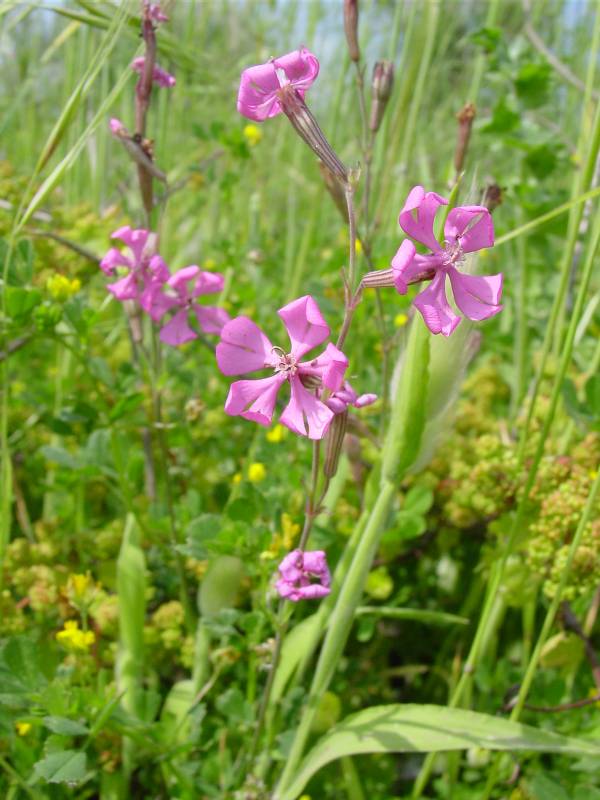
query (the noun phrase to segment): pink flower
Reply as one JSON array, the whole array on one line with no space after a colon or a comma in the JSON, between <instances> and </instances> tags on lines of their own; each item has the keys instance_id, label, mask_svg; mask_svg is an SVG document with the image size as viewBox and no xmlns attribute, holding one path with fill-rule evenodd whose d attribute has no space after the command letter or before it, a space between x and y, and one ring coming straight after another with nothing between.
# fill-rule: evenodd
<instances>
[{"instance_id":1,"label":"pink flower","mask_svg":"<svg viewBox=\"0 0 600 800\"><path fill-rule=\"evenodd\" d=\"M164 294L164 288L170 276L169 268L160 255L154 255L148 263L147 267L143 266L140 275L143 286L137 298L143 310L157 323L172 306L172 299Z\"/></svg>"},{"instance_id":2,"label":"pink flower","mask_svg":"<svg viewBox=\"0 0 600 800\"><path fill-rule=\"evenodd\" d=\"M305 48L297 50L265 63L247 68L242 73L237 102L237 109L244 116L255 121L263 121L280 113L282 109L278 95L282 87L291 85L303 99L306 90L312 85L319 72L319 62L315 55Z\"/></svg>"},{"instance_id":3,"label":"pink flower","mask_svg":"<svg viewBox=\"0 0 600 800\"><path fill-rule=\"evenodd\" d=\"M144 252L150 232L145 229L133 229L129 226L124 226L111 234L111 238L120 240L131 250L131 256L126 256L118 248L111 248L100 262L100 267L108 276L113 276L117 267L124 267L129 271L126 276L107 286L108 290L120 301L134 299L138 297L141 288L139 284L144 282L144 273L150 260L145 258Z\"/></svg>"},{"instance_id":4,"label":"pink flower","mask_svg":"<svg viewBox=\"0 0 600 800\"><path fill-rule=\"evenodd\" d=\"M462 318L455 314L446 297L446 276L450 279L454 299L460 311L468 318L475 321L487 319L502 310L501 300L503 275L477 276L460 273L457 268L464 262L465 254L494 246L494 232L492 218L487 208L480 206L456 207L449 212L444 228L444 245L439 244L434 233L434 220L439 207L449 202L434 192L427 192L419 185L411 190L399 217L399 223L405 233L429 248L431 252L425 255L418 254L413 244L408 240L403 241L392 262L394 283L399 293L405 294L410 283L433 277L430 284L416 296L414 302L432 333L450 336Z\"/></svg>"},{"instance_id":5,"label":"pink flower","mask_svg":"<svg viewBox=\"0 0 600 800\"><path fill-rule=\"evenodd\" d=\"M275 374L256 380L242 380L232 383L225 405L226 412L231 415L238 415L266 426L271 424L278 392L284 383L290 383L291 397L279 420L294 432L312 439L323 439L335 413L315 396L319 388L324 387L334 392L341 388L348 363L347 357L330 342L320 356L310 361L300 362L300 358L327 339L331 331L322 316L315 300L307 294L277 311L287 330L291 343L291 349L288 353L282 348L274 347L264 333L248 317L240 316L227 323L221 333L221 340L216 349L218 366L225 375L236 375L268 368Z\"/></svg>"},{"instance_id":6,"label":"pink flower","mask_svg":"<svg viewBox=\"0 0 600 800\"><path fill-rule=\"evenodd\" d=\"M198 337L198 333L191 328L188 322L188 312L193 312L202 331L209 334L218 334L229 319L227 312L223 309L211 306L199 306L195 301L198 296L219 292L223 289L224 280L221 274L210 272L202 272L198 266L192 265L181 269L168 278L164 286L174 294L163 296L165 309L174 308L178 309L172 318L160 331L160 340L175 347Z\"/></svg>"},{"instance_id":7,"label":"pink flower","mask_svg":"<svg viewBox=\"0 0 600 800\"><path fill-rule=\"evenodd\" d=\"M153 81L159 86L165 88L172 88L176 83L175 77L155 64L152 75ZM141 75L143 72L145 61L145 57L142 56L135 58L130 67Z\"/></svg>"},{"instance_id":8,"label":"pink flower","mask_svg":"<svg viewBox=\"0 0 600 800\"><path fill-rule=\"evenodd\" d=\"M152 3L144 2L144 11L148 18L149 19L157 23L168 22L169 18L161 9L160 3Z\"/></svg>"},{"instance_id":9,"label":"pink flower","mask_svg":"<svg viewBox=\"0 0 600 800\"><path fill-rule=\"evenodd\" d=\"M283 559L278 568L280 577L276 584L276 589L281 597L296 602L305 599L319 599L326 596L330 593L331 578L324 551L302 551L298 549L291 552Z\"/></svg>"},{"instance_id":10,"label":"pink flower","mask_svg":"<svg viewBox=\"0 0 600 800\"><path fill-rule=\"evenodd\" d=\"M348 381L344 381L340 389L332 394L325 402L336 414L342 413L351 405L356 408L361 408L373 404L377 399L377 395L372 393L364 394L359 396Z\"/></svg>"}]
</instances>

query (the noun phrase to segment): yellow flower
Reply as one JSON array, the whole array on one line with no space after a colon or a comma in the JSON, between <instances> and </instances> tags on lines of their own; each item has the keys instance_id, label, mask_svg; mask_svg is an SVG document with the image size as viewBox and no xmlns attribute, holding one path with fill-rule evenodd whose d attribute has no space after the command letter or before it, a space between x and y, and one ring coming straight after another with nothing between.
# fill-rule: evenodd
<instances>
[{"instance_id":1,"label":"yellow flower","mask_svg":"<svg viewBox=\"0 0 600 800\"><path fill-rule=\"evenodd\" d=\"M95 643L95 634L91 631L84 631L79 629L78 622L74 620L67 620L64 624L63 630L57 632L56 637L57 641L67 649L76 652L86 652Z\"/></svg>"},{"instance_id":2,"label":"yellow flower","mask_svg":"<svg viewBox=\"0 0 600 800\"><path fill-rule=\"evenodd\" d=\"M216 266L216 261L212 258L208 258L204 260L203 265L202 265L204 270L214 270Z\"/></svg>"},{"instance_id":3,"label":"yellow flower","mask_svg":"<svg viewBox=\"0 0 600 800\"><path fill-rule=\"evenodd\" d=\"M362 242L358 239L356 239L355 244L355 251L357 255L361 255L363 253L363 249Z\"/></svg>"},{"instance_id":4,"label":"yellow flower","mask_svg":"<svg viewBox=\"0 0 600 800\"><path fill-rule=\"evenodd\" d=\"M32 728L31 723L25 722L15 722L15 726L18 736L25 736L29 733Z\"/></svg>"},{"instance_id":5,"label":"yellow flower","mask_svg":"<svg viewBox=\"0 0 600 800\"><path fill-rule=\"evenodd\" d=\"M394 319L394 323L395 327L402 327L406 325L408 321L408 316L404 313L398 313Z\"/></svg>"},{"instance_id":6,"label":"yellow flower","mask_svg":"<svg viewBox=\"0 0 600 800\"><path fill-rule=\"evenodd\" d=\"M233 485L235 485L239 484L242 480L242 474L239 472L233 475L232 480Z\"/></svg>"},{"instance_id":7,"label":"yellow flower","mask_svg":"<svg viewBox=\"0 0 600 800\"><path fill-rule=\"evenodd\" d=\"M251 483L258 483L262 481L266 476L266 469L263 463L258 462L254 462L249 465L247 473L248 479Z\"/></svg>"},{"instance_id":8,"label":"yellow flower","mask_svg":"<svg viewBox=\"0 0 600 800\"><path fill-rule=\"evenodd\" d=\"M275 426L267 431L266 436L267 441L271 443L278 443L282 441L284 437L285 433L285 427L277 423Z\"/></svg>"},{"instance_id":9,"label":"yellow flower","mask_svg":"<svg viewBox=\"0 0 600 800\"><path fill-rule=\"evenodd\" d=\"M60 301L64 301L68 299L79 291L81 287L81 282L77 279L70 280L66 276L56 273L47 279L46 284L46 288L51 297L55 300Z\"/></svg>"},{"instance_id":10,"label":"yellow flower","mask_svg":"<svg viewBox=\"0 0 600 800\"><path fill-rule=\"evenodd\" d=\"M243 130L243 134L246 140L251 147L253 147L261 141L263 134L261 129L257 125L251 124L247 124Z\"/></svg>"},{"instance_id":11,"label":"yellow flower","mask_svg":"<svg viewBox=\"0 0 600 800\"><path fill-rule=\"evenodd\" d=\"M300 531L300 524L294 523L290 515L284 512L281 517L282 537L283 546L285 550L290 550L296 538Z\"/></svg>"},{"instance_id":12,"label":"yellow flower","mask_svg":"<svg viewBox=\"0 0 600 800\"><path fill-rule=\"evenodd\" d=\"M72 591L75 599L81 600L85 594L92 581L91 575L88 571L86 574L70 574L68 581L68 586Z\"/></svg>"}]
</instances>

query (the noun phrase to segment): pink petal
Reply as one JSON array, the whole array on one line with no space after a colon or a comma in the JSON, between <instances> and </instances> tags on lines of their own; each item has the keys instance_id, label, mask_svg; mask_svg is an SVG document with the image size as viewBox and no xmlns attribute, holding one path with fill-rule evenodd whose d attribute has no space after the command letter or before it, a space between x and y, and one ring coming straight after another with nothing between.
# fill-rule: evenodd
<instances>
[{"instance_id":1,"label":"pink petal","mask_svg":"<svg viewBox=\"0 0 600 800\"><path fill-rule=\"evenodd\" d=\"M316 301L311 296L306 295L290 303L277 311L283 321L288 333L292 345L291 353L294 358L298 359L328 338L330 331L322 316Z\"/></svg>"},{"instance_id":2,"label":"pink petal","mask_svg":"<svg viewBox=\"0 0 600 800\"><path fill-rule=\"evenodd\" d=\"M492 247L494 243L494 228L491 214L487 208L480 206L465 206L455 208L450 211L444 227L444 236L447 241L454 241L458 240L462 250L466 253L477 251L484 248Z\"/></svg>"},{"instance_id":3,"label":"pink petal","mask_svg":"<svg viewBox=\"0 0 600 800\"><path fill-rule=\"evenodd\" d=\"M242 380L234 382L231 386L225 405L225 410L227 414L234 416L238 415L244 418L266 426L271 423L278 392L285 380L285 376L278 374L266 378L255 380Z\"/></svg>"},{"instance_id":4,"label":"pink petal","mask_svg":"<svg viewBox=\"0 0 600 800\"><path fill-rule=\"evenodd\" d=\"M193 297L197 297L203 295L215 293L222 291L224 284L224 277L219 273L213 272L201 271L196 280L192 294Z\"/></svg>"},{"instance_id":5,"label":"pink petal","mask_svg":"<svg viewBox=\"0 0 600 800\"><path fill-rule=\"evenodd\" d=\"M318 583L314 583L301 587L296 590L297 599L320 599L330 594L331 590L328 586L324 586ZM293 600L295 598L289 597Z\"/></svg>"},{"instance_id":6,"label":"pink petal","mask_svg":"<svg viewBox=\"0 0 600 800\"><path fill-rule=\"evenodd\" d=\"M360 408L368 406L376 402L378 398L377 394L371 393L365 393L367 394L360 395L353 404L356 408Z\"/></svg>"},{"instance_id":7,"label":"pink petal","mask_svg":"<svg viewBox=\"0 0 600 800\"><path fill-rule=\"evenodd\" d=\"M445 283L446 277L445 272L439 272L430 284L415 298L414 303L422 315L425 322L430 331L435 334L441 333L445 336L449 336L459 323L461 318L453 312L447 301L445 290Z\"/></svg>"},{"instance_id":8,"label":"pink petal","mask_svg":"<svg viewBox=\"0 0 600 800\"><path fill-rule=\"evenodd\" d=\"M285 556L279 565L278 569L282 577L288 581L296 581L302 578L303 555L301 550L295 549Z\"/></svg>"},{"instance_id":9,"label":"pink petal","mask_svg":"<svg viewBox=\"0 0 600 800\"><path fill-rule=\"evenodd\" d=\"M304 47L275 59L274 63L275 67L283 69L290 83L298 90L305 90L309 88L318 76L319 70L319 62L316 56Z\"/></svg>"},{"instance_id":10,"label":"pink petal","mask_svg":"<svg viewBox=\"0 0 600 800\"><path fill-rule=\"evenodd\" d=\"M111 248L106 254L100 262L100 267L107 275L112 276L116 267L121 266L125 266L131 269L133 267L131 260L126 257L116 248Z\"/></svg>"},{"instance_id":11,"label":"pink petal","mask_svg":"<svg viewBox=\"0 0 600 800\"><path fill-rule=\"evenodd\" d=\"M204 333L211 334L220 334L224 326L230 319L229 314L222 308L211 306L203 306L195 305L191 308L195 314L201 329Z\"/></svg>"},{"instance_id":12,"label":"pink petal","mask_svg":"<svg viewBox=\"0 0 600 800\"><path fill-rule=\"evenodd\" d=\"M187 297L192 295L188 290L187 283L200 273L200 267L193 265L191 266L185 267L175 272L167 281L168 285L178 293L182 297Z\"/></svg>"},{"instance_id":13,"label":"pink petal","mask_svg":"<svg viewBox=\"0 0 600 800\"><path fill-rule=\"evenodd\" d=\"M155 278L164 283L170 278L170 272L168 267L160 255L154 255L149 262L148 268Z\"/></svg>"},{"instance_id":14,"label":"pink petal","mask_svg":"<svg viewBox=\"0 0 600 800\"><path fill-rule=\"evenodd\" d=\"M123 123L119 119L115 118L111 118L109 122L109 126L110 130L113 135L118 137L122 135L127 135L127 131Z\"/></svg>"},{"instance_id":15,"label":"pink petal","mask_svg":"<svg viewBox=\"0 0 600 800\"><path fill-rule=\"evenodd\" d=\"M343 400L336 395L333 395L325 400L325 404L336 414L341 414L347 409L348 403Z\"/></svg>"},{"instance_id":16,"label":"pink petal","mask_svg":"<svg viewBox=\"0 0 600 800\"><path fill-rule=\"evenodd\" d=\"M164 294L162 282L155 280L149 280L140 294L138 299L141 307L145 312L149 314L153 321L158 322L164 315L169 310L178 304L175 299Z\"/></svg>"},{"instance_id":17,"label":"pink petal","mask_svg":"<svg viewBox=\"0 0 600 800\"><path fill-rule=\"evenodd\" d=\"M303 567L304 571L320 578L325 586L329 585L331 579L326 558L326 553L321 550L316 551L305 551L303 554Z\"/></svg>"},{"instance_id":18,"label":"pink petal","mask_svg":"<svg viewBox=\"0 0 600 800\"><path fill-rule=\"evenodd\" d=\"M253 321L243 315L229 321L223 328L221 332L221 339L216 349L216 357L219 368L224 375L237 375L275 365L272 352L273 347L267 337Z\"/></svg>"},{"instance_id":19,"label":"pink petal","mask_svg":"<svg viewBox=\"0 0 600 800\"><path fill-rule=\"evenodd\" d=\"M161 341L172 346L178 346L197 338L198 334L189 326L187 319L187 309L180 309L172 318L161 330L159 336Z\"/></svg>"},{"instance_id":20,"label":"pink petal","mask_svg":"<svg viewBox=\"0 0 600 800\"><path fill-rule=\"evenodd\" d=\"M120 301L136 299L138 295L138 289L135 274L131 273L125 277L111 284L107 284L107 289Z\"/></svg>"},{"instance_id":21,"label":"pink petal","mask_svg":"<svg viewBox=\"0 0 600 800\"><path fill-rule=\"evenodd\" d=\"M447 205L448 200L433 192L427 192L420 186L416 186L411 191L399 216L399 223L405 233L428 247L434 252L440 252L441 248L435 236L433 226L436 213L439 205Z\"/></svg>"},{"instance_id":22,"label":"pink petal","mask_svg":"<svg viewBox=\"0 0 600 800\"><path fill-rule=\"evenodd\" d=\"M299 435L307 436L314 440L321 440L325 435L330 423L334 416L334 412L307 390L302 384L298 376L294 376L290 381L291 389L291 398L280 418L280 422Z\"/></svg>"},{"instance_id":23,"label":"pink petal","mask_svg":"<svg viewBox=\"0 0 600 800\"><path fill-rule=\"evenodd\" d=\"M330 342L323 353L317 358L311 361L299 364L299 374L314 375L320 377L324 386L332 391L336 391L340 389L343 383L345 372L348 366L348 360L344 353Z\"/></svg>"},{"instance_id":24,"label":"pink petal","mask_svg":"<svg viewBox=\"0 0 600 800\"><path fill-rule=\"evenodd\" d=\"M409 239L404 239L391 262L394 277L394 281L397 291L401 294L406 294L408 286L407 281L419 271L413 267L413 262L416 251L414 244Z\"/></svg>"},{"instance_id":25,"label":"pink petal","mask_svg":"<svg viewBox=\"0 0 600 800\"><path fill-rule=\"evenodd\" d=\"M263 121L280 113L282 109L276 94L282 86L276 70L281 69L290 83L303 95L305 91L315 80L319 71L319 63L316 57L305 48L301 48L264 64L257 65L247 68L242 72L237 102L237 109L243 115L255 121Z\"/></svg>"},{"instance_id":26,"label":"pink petal","mask_svg":"<svg viewBox=\"0 0 600 800\"><path fill-rule=\"evenodd\" d=\"M153 68L152 78L154 83L163 88L172 88L176 83L175 77L162 68L155 64ZM130 67L141 75L144 69L145 59L143 55L133 60Z\"/></svg>"},{"instance_id":27,"label":"pink petal","mask_svg":"<svg viewBox=\"0 0 600 800\"><path fill-rule=\"evenodd\" d=\"M458 307L465 316L475 321L487 319L501 311L503 307L499 304L502 294L503 274L499 274L491 276L473 276L460 273L454 268L448 270L455 301Z\"/></svg>"},{"instance_id":28,"label":"pink petal","mask_svg":"<svg viewBox=\"0 0 600 800\"><path fill-rule=\"evenodd\" d=\"M252 66L242 72L237 101L237 109L240 114L254 121L263 121L280 113L281 107L277 98L276 94L280 88L280 84L273 63L269 63Z\"/></svg>"},{"instance_id":29,"label":"pink petal","mask_svg":"<svg viewBox=\"0 0 600 800\"><path fill-rule=\"evenodd\" d=\"M131 250L134 256L135 263L138 264L141 262L143 252L150 232L145 229L133 229L129 226L125 226L112 233L110 238L117 238L124 242Z\"/></svg>"}]
</instances>

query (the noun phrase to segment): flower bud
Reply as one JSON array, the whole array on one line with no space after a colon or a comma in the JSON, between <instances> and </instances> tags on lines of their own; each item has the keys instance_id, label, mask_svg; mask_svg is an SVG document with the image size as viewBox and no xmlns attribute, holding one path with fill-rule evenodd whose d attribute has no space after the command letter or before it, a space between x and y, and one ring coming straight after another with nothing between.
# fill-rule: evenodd
<instances>
[{"instance_id":1,"label":"flower bud","mask_svg":"<svg viewBox=\"0 0 600 800\"><path fill-rule=\"evenodd\" d=\"M500 205L502 204L503 198L503 191L501 187L496 184L491 184L486 187L483 201L483 205L491 212Z\"/></svg>"},{"instance_id":2,"label":"flower bud","mask_svg":"<svg viewBox=\"0 0 600 800\"><path fill-rule=\"evenodd\" d=\"M348 210L345 192L343 187L339 180L336 176L323 162L319 160L319 166L326 189L332 198L337 208L345 222L348 223Z\"/></svg>"},{"instance_id":3,"label":"flower bud","mask_svg":"<svg viewBox=\"0 0 600 800\"><path fill-rule=\"evenodd\" d=\"M358 0L344 0L344 26L350 59L357 63L360 59L360 51L358 41Z\"/></svg>"},{"instance_id":4,"label":"flower bud","mask_svg":"<svg viewBox=\"0 0 600 800\"><path fill-rule=\"evenodd\" d=\"M348 413L346 408L340 413L336 413L330 425L327 436L327 447L323 470L325 476L329 478L333 477L337 471L341 452L347 425Z\"/></svg>"},{"instance_id":5,"label":"flower bud","mask_svg":"<svg viewBox=\"0 0 600 800\"><path fill-rule=\"evenodd\" d=\"M456 116L459 123L455 153L454 158L454 165L457 173L461 173L468 146L473 122L476 115L475 106L471 103L467 103Z\"/></svg>"},{"instance_id":6,"label":"flower bud","mask_svg":"<svg viewBox=\"0 0 600 800\"><path fill-rule=\"evenodd\" d=\"M394 78L394 67L392 62L388 61L383 61L375 63L372 80L372 98L371 113L369 125L371 131L377 132L379 128L390 96L392 91Z\"/></svg>"}]
</instances>

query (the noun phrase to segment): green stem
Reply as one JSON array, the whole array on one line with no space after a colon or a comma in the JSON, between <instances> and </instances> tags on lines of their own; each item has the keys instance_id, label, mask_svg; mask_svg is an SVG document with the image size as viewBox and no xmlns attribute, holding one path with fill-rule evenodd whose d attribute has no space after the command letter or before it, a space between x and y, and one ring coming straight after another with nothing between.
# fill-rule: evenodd
<instances>
[{"instance_id":1,"label":"green stem","mask_svg":"<svg viewBox=\"0 0 600 800\"><path fill-rule=\"evenodd\" d=\"M312 683L308 702L304 709L282 774L274 795L274 800L281 796L293 778L306 744L319 703L332 678L346 643L354 618L355 610L361 598L365 581L379 543L380 534L389 515L396 492L396 485L390 481L385 481L382 486L358 546L331 617Z\"/></svg>"}]
</instances>

